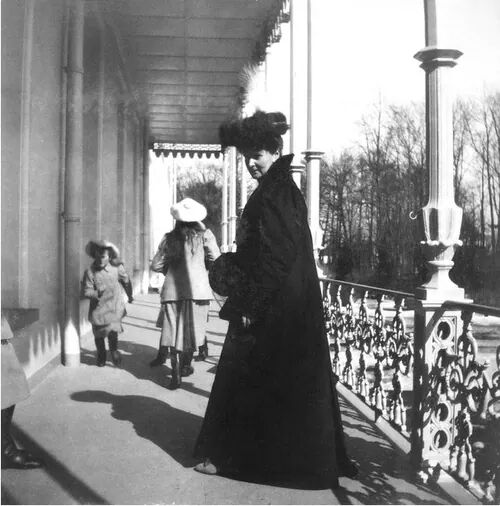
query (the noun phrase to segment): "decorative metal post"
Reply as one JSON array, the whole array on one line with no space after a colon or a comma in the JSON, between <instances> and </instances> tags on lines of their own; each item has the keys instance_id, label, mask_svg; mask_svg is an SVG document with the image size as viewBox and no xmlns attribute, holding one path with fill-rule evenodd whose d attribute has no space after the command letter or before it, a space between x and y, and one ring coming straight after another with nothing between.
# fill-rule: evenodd
<instances>
[{"instance_id":1,"label":"decorative metal post","mask_svg":"<svg viewBox=\"0 0 500 506\"><path fill-rule=\"evenodd\" d=\"M226 148L223 153L223 170L222 193L221 218L221 252L228 252L228 185L228 148Z\"/></svg>"},{"instance_id":2,"label":"decorative metal post","mask_svg":"<svg viewBox=\"0 0 500 506\"><path fill-rule=\"evenodd\" d=\"M80 266L81 248L82 177L83 163L83 50L84 18L84 3L78 0L70 3L68 64L67 77L68 90L67 99L66 167L65 188L64 223L65 247L64 263L65 295L65 306L63 328L63 364L67 366L78 366L80 362L80 281L81 270Z\"/></svg>"},{"instance_id":3,"label":"decorative metal post","mask_svg":"<svg viewBox=\"0 0 500 506\"><path fill-rule=\"evenodd\" d=\"M451 357L457 352L460 312L443 310L443 302L450 299L464 300L464 290L450 280L449 275L455 250L461 243L459 239L462 216L462 211L454 202L452 110L448 84L449 73L462 53L458 50L441 48L438 38L438 25L447 21L438 8L443 6L440 0L424 0L426 35L426 47L415 55L426 74L426 118L427 164L429 176L429 201L421 211L424 239L421 243L430 273L430 280L416 290L415 331L414 398L412 432L412 459L415 465L421 469L421 476L425 481L430 476L436 476L440 467L448 467L456 426L456 409L446 396L448 388L445 373Z\"/></svg>"},{"instance_id":4,"label":"decorative metal post","mask_svg":"<svg viewBox=\"0 0 500 506\"><path fill-rule=\"evenodd\" d=\"M229 251L235 251L236 227L236 221L237 217L236 212L236 147L228 147L229 181L229 231L228 247Z\"/></svg>"}]
</instances>

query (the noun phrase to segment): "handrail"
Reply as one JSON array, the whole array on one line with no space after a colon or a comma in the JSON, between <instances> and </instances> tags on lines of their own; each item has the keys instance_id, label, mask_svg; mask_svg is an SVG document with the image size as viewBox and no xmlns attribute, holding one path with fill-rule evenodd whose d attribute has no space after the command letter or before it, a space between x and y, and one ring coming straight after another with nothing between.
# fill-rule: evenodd
<instances>
[{"instance_id":1,"label":"handrail","mask_svg":"<svg viewBox=\"0 0 500 506\"><path fill-rule=\"evenodd\" d=\"M349 282L332 278L324 277L319 277L319 281L326 281L349 286L354 288L358 288L369 291L375 291L382 292L388 294L405 298L415 298L415 295L412 293L394 290L366 285Z\"/></svg>"},{"instance_id":2,"label":"handrail","mask_svg":"<svg viewBox=\"0 0 500 506\"><path fill-rule=\"evenodd\" d=\"M500 317L500 308L477 304L460 301L448 300L443 303L443 307L446 309L453 309L469 311L481 314L485 316L495 316Z\"/></svg>"}]
</instances>

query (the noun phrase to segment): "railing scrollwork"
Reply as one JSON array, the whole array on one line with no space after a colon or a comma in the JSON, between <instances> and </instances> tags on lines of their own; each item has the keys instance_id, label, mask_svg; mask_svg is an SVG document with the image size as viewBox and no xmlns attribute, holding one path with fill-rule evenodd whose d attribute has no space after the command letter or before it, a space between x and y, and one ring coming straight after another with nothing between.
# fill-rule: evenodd
<instances>
[{"instance_id":1,"label":"railing scrollwork","mask_svg":"<svg viewBox=\"0 0 500 506\"><path fill-rule=\"evenodd\" d=\"M496 370L492 371L487 361L481 362L478 344L473 334L472 323L474 314L500 316L500 309L461 302L446 302L418 313L416 300L413 294L322 278L324 312L330 347L333 371L341 383L372 408L376 417L383 417L405 437L411 434L412 458L420 466L429 466L429 478L438 479L440 469L445 469L485 503L500 503L500 345L496 351ZM409 301L416 306L412 319L405 304ZM408 330L408 320L415 325Z\"/></svg>"}]
</instances>

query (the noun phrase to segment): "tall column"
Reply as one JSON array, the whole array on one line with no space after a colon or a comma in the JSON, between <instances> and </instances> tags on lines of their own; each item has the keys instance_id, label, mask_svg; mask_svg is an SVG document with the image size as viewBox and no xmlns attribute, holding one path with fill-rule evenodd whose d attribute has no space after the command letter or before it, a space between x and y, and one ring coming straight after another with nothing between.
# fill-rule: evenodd
<instances>
[{"instance_id":1,"label":"tall column","mask_svg":"<svg viewBox=\"0 0 500 506\"><path fill-rule=\"evenodd\" d=\"M23 36L22 75L21 114L20 158L19 187L19 246L18 250L19 260L18 283L19 307L30 307L29 243L30 185L31 157L31 120L33 104L32 97L32 81L33 71L32 67L34 38L33 33L35 18L35 0L29 0L25 5L24 30Z\"/></svg>"},{"instance_id":2,"label":"tall column","mask_svg":"<svg viewBox=\"0 0 500 506\"><path fill-rule=\"evenodd\" d=\"M308 220L311 231L315 259L317 267L319 268L319 253L322 247L323 231L320 226L320 169L322 157L324 153L320 151L308 150L304 152L307 169L307 192Z\"/></svg>"},{"instance_id":3,"label":"tall column","mask_svg":"<svg viewBox=\"0 0 500 506\"><path fill-rule=\"evenodd\" d=\"M151 246L150 231L151 226L150 217L149 190L149 173L150 157L149 144L148 125L144 121L142 134L143 138L142 146L143 152L143 159L142 168L143 174L142 213L143 218L142 227L142 243L143 265L143 273L141 287L141 293L148 293L149 285L149 277L150 255Z\"/></svg>"},{"instance_id":4,"label":"tall column","mask_svg":"<svg viewBox=\"0 0 500 506\"><path fill-rule=\"evenodd\" d=\"M126 209L125 198L126 194L125 183L126 161L126 152L127 108L125 102L119 102L117 114L118 114L117 165L117 184L118 222L117 236L116 237L117 244L122 254L124 253L126 242Z\"/></svg>"},{"instance_id":5,"label":"tall column","mask_svg":"<svg viewBox=\"0 0 500 506\"><path fill-rule=\"evenodd\" d=\"M65 304L63 328L63 364L67 366L77 366L80 362L80 343L79 339L80 327L80 279L81 271L80 264L81 248L82 176L83 153L83 54L84 16L84 3L78 0L70 3L67 82L68 86L67 101L66 164L65 187L64 224L65 250L64 258L65 296Z\"/></svg>"},{"instance_id":6,"label":"tall column","mask_svg":"<svg viewBox=\"0 0 500 506\"><path fill-rule=\"evenodd\" d=\"M313 46L312 11L312 4L311 0L307 0L307 111L307 129L306 136L307 148L304 153L306 162L307 192L308 219L313 241L313 248L317 266L319 270L319 252L322 246L323 232L320 226L320 169L323 152L316 149L314 149L316 141L314 134L315 130L313 102L315 97L314 90L313 56L314 56Z\"/></svg>"},{"instance_id":7,"label":"tall column","mask_svg":"<svg viewBox=\"0 0 500 506\"><path fill-rule=\"evenodd\" d=\"M426 24L426 47L414 56L421 62L426 75L426 142L427 168L429 175L429 199L427 204L422 210L422 220L425 239L421 242L430 272L430 280L419 288L417 295L423 300L441 300L464 297L464 290L450 280L449 272L453 265L452 259L456 248L462 244L459 238L463 211L454 202L452 101L449 92L450 86L450 71L456 65L456 61L463 53L454 49L439 49L438 30L438 22L443 23L448 22L441 14L439 7L444 5L441 0L424 0Z\"/></svg>"},{"instance_id":8,"label":"tall column","mask_svg":"<svg viewBox=\"0 0 500 506\"><path fill-rule=\"evenodd\" d=\"M307 93L307 27L305 21L307 18L307 3L303 0L290 0L290 149L295 155L291 168L292 176L298 187L301 188L301 176L304 170L304 166L300 160L300 154L306 149L306 134L305 129L307 113L306 95Z\"/></svg>"},{"instance_id":9,"label":"tall column","mask_svg":"<svg viewBox=\"0 0 500 506\"><path fill-rule=\"evenodd\" d=\"M104 130L104 124L106 112L106 103L105 101L106 95L106 29L104 25L100 25L99 30L99 57L98 88L98 109L97 132L97 185L97 202L96 211L97 219L96 234L98 238L102 238L103 212L103 178L104 164L103 162L105 146Z\"/></svg>"},{"instance_id":10,"label":"tall column","mask_svg":"<svg viewBox=\"0 0 500 506\"><path fill-rule=\"evenodd\" d=\"M240 217L247 202L247 188L248 174L243 157L241 155L237 155L237 165L239 166L240 178L240 200L239 213Z\"/></svg>"},{"instance_id":11,"label":"tall column","mask_svg":"<svg viewBox=\"0 0 500 506\"><path fill-rule=\"evenodd\" d=\"M448 274L453 264L452 260L455 250L461 243L459 239L462 211L454 202L452 111L449 84L450 73L462 53L454 49L446 49L438 37L438 28L449 22L449 18L442 10L447 0L424 0L425 12L426 47L415 55L425 72L426 92L426 142L427 168L429 175L429 201L421 211L424 239L421 243L430 273L430 279L416 290L414 353L413 410L415 415L411 435L411 456L424 481L435 474L436 466L447 468L450 463L450 458L460 414L466 412L459 404L451 402L449 396L443 394L440 378L448 375L446 369L459 348L459 336L460 312L443 309L443 302L449 299L464 300L464 290L451 281Z\"/></svg>"},{"instance_id":12,"label":"tall column","mask_svg":"<svg viewBox=\"0 0 500 506\"><path fill-rule=\"evenodd\" d=\"M221 252L227 252L228 250L228 184L228 148L225 148L223 155L223 170L222 193L221 218Z\"/></svg>"},{"instance_id":13,"label":"tall column","mask_svg":"<svg viewBox=\"0 0 500 506\"><path fill-rule=\"evenodd\" d=\"M134 128L134 136L135 140L133 161L134 165L134 222L134 276L135 288L142 282L139 278L141 274L141 265L142 261L141 252L141 220L142 214L141 203L141 199L143 183L143 174L140 169L141 165L141 148L142 144L141 139L140 119L135 115Z\"/></svg>"},{"instance_id":14,"label":"tall column","mask_svg":"<svg viewBox=\"0 0 500 506\"><path fill-rule=\"evenodd\" d=\"M236 227L236 221L237 217L236 210L236 169L237 171L236 162L236 148L231 146L228 150L229 178L229 226L228 241L229 251L235 251Z\"/></svg>"},{"instance_id":15,"label":"tall column","mask_svg":"<svg viewBox=\"0 0 500 506\"><path fill-rule=\"evenodd\" d=\"M177 173L176 156L172 155L171 177L171 185L172 205L174 205L177 201Z\"/></svg>"}]
</instances>

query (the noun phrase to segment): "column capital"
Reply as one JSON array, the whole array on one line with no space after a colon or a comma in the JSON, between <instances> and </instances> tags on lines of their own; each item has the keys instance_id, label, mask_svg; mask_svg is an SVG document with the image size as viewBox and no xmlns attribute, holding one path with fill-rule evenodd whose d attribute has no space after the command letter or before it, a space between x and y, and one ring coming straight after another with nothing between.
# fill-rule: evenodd
<instances>
[{"instance_id":1,"label":"column capital","mask_svg":"<svg viewBox=\"0 0 500 506\"><path fill-rule=\"evenodd\" d=\"M326 154L322 151L309 149L302 152L303 156L304 155L306 162L317 159L319 160L322 159L323 155Z\"/></svg>"},{"instance_id":2,"label":"column capital","mask_svg":"<svg viewBox=\"0 0 500 506\"><path fill-rule=\"evenodd\" d=\"M438 67L454 67L457 63L457 59L464 54L460 51L455 49L441 49L434 46L429 46L417 52L413 57L422 62L421 67L425 70L431 70Z\"/></svg>"},{"instance_id":3,"label":"column capital","mask_svg":"<svg viewBox=\"0 0 500 506\"><path fill-rule=\"evenodd\" d=\"M293 174L298 174L300 175L304 173L305 171L305 166L301 164L295 163L297 164L291 164L290 167L290 172L293 176Z\"/></svg>"}]
</instances>

